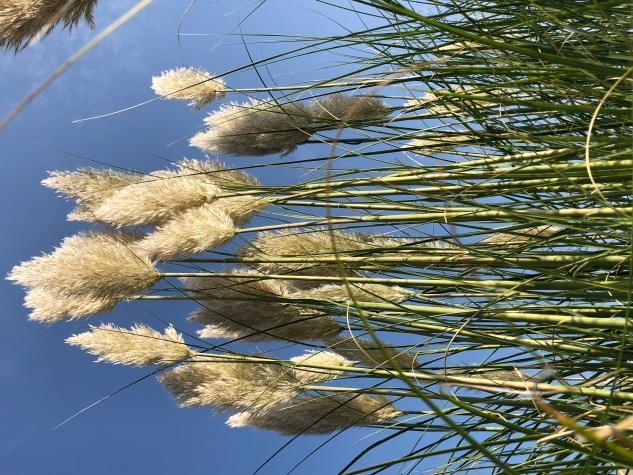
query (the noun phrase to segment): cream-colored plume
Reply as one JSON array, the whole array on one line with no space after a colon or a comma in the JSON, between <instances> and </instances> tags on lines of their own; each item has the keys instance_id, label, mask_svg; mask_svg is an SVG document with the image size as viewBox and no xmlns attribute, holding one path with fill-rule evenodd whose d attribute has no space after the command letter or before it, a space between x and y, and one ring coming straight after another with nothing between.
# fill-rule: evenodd
<instances>
[{"instance_id":1,"label":"cream-colored plume","mask_svg":"<svg viewBox=\"0 0 633 475\"><path fill-rule=\"evenodd\" d=\"M219 198L213 202L213 206L223 211L230 216L236 226L244 226L249 222L271 203L272 199L263 196L243 195L234 196Z\"/></svg>"},{"instance_id":2,"label":"cream-colored plume","mask_svg":"<svg viewBox=\"0 0 633 475\"><path fill-rule=\"evenodd\" d=\"M314 100L309 109L312 116L317 119L323 120L324 124L340 122L349 122L368 119L373 119L385 117L389 114L390 110L381 99L373 95L357 96L339 93L325 96Z\"/></svg>"},{"instance_id":3,"label":"cream-colored plume","mask_svg":"<svg viewBox=\"0 0 633 475\"><path fill-rule=\"evenodd\" d=\"M62 195L77 202L78 207L67 216L70 221L97 221L93 211L103 200L124 189L128 186L144 180L142 175L110 169L81 168L75 171L57 171L49 172L49 177L40 182L45 186L55 190Z\"/></svg>"},{"instance_id":4,"label":"cream-colored plume","mask_svg":"<svg viewBox=\"0 0 633 475\"><path fill-rule=\"evenodd\" d=\"M402 414L385 397L362 395L334 395L330 396L312 395L302 395L292 400L272 407L264 411L257 411L251 410L238 413L230 417L227 421L227 425L234 428L247 426L271 430L287 435L312 434L325 434L357 426L364 426L382 423L389 423Z\"/></svg>"},{"instance_id":5,"label":"cream-colored plume","mask_svg":"<svg viewBox=\"0 0 633 475\"><path fill-rule=\"evenodd\" d=\"M341 355L331 351L317 351L311 350L301 355L290 359L293 363L301 363L324 366L353 366L354 362L347 359ZM295 378L303 384L315 384L332 380L337 378L344 372L339 370L320 368L316 368L300 367L298 366L293 369Z\"/></svg>"},{"instance_id":6,"label":"cream-colored plume","mask_svg":"<svg viewBox=\"0 0 633 475\"><path fill-rule=\"evenodd\" d=\"M223 97L226 93L226 87L225 82L221 79L215 79L213 75L204 69L198 68L182 67L170 70L167 70L156 76L152 76L152 88L157 95L165 98L189 101L189 105L199 109L216 99Z\"/></svg>"},{"instance_id":7,"label":"cream-colored plume","mask_svg":"<svg viewBox=\"0 0 633 475\"><path fill-rule=\"evenodd\" d=\"M185 158L175 163L178 169L179 175L184 176L193 176L202 174L207 182L212 183L224 189L230 189L238 185L242 187L255 187L260 186L260 182L253 176L239 169L232 169L225 164L217 160L202 160Z\"/></svg>"},{"instance_id":8,"label":"cream-colored plume","mask_svg":"<svg viewBox=\"0 0 633 475\"><path fill-rule=\"evenodd\" d=\"M207 179L205 174L192 174L188 176L173 172L166 171L161 173L155 172L138 183L126 186L101 202L99 206L94 209L94 214L97 219L117 226L138 225L148 225L161 223L179 214L185 210L202 205L213 200L221 192L220 188Z\"/></svg>"},{"instance_id":9,"label":"cream-colored plume","mask_svg":"<svg viewBox=\"0 0 633 475\"><path fill-rule=\"evenodd\" d=\"M86 295L107 299L122 299L131 297L153 286L160 277L151 260L144 255L131 251L137 236L120 233L108 233L91 232L79 234L66 238L58 248L51 254L35 257L13 268L7 278L25 287L43 289L53 294L76 295Z\"/></svg>"},{"instance_id":10,"label":"cream-colored plume","mask_svg":"<svg viewBox=\"0 0 633 475\"><path fill-rule=\"evenodd\" d=\"M50 33L58 24L63 23L64 27L70 28L83 21L93 27L93 11L98 0L1 0L0 5L0 48L20 50L39 37Z\"/></svg>"},{"instance_id":11,"label":"cream-colored plume","mask_svg":"<svg viewBox=\"0 0 633 475\"><path fill-rule=\"evenodd\" d=\"M298 341L319 340L329 335L337 335L342 329L334 320L322 313L292 305L284 301L290 291L286 284L280 280L265 279L264 275L248 269L237 269L233 272L249 277L208 278L196 277L182 279L186 288L199 296L200 308L193 312L189 318L206 326L198 334L204 338L212 338L243 339L249 341L263 341L275 339Z\"/></svg>"},{"instance_id":12,"label":"cream-colored plume","mask_svg":"<svg viewBox=\"0 0 633 475\"><path fill-rule=\"evenodd\" d=\"M356 338L338 336L325 340L331 350L351 360L361 362L371 367L390 368L397 366L404 370L414 368L418 366L416 354L406 349L399 349L393 348L386 344L381 348L374 342L360 338Z\"/></svg>"},{"instance_id":13,"label":"cream-colored plume","mask_svg":"<svg viewBox=\"0 0 633 475\"><path fill-rule=\"evenodd\" d=\"M209 115L205 120L210 129L195 135L190 139L190 144L203 150L231 155L261 156L276 153L289 153L311 136L311 123L308 110L304 105L294 103L278 104L272 101L261 101L252 99L246 103L233 103L223 106L217 111Z\"/></svg>"},{"instance_id":14,"label":"cream-colored plume","mask_svg":"<svg viewBox=\"0 0 633 475\"><path fill-rule=\"evenodd\" d=\"M243 248L240 252L243 257L256 259L264 261L268 259L273 260L279 257L301 257L303 262L295 263L260 262L251 264L262 272L269 274L287 274L321 276L340 276L340 268L335 264L322 264L315 261L320 257L331 257L339 253L358 255L367 255L378 252L383 252L382 247L398 248L401 243L397 240L381 237L375 242L376 236L356 233L346 233L335 230L331 231L325 228L316 228L308 232L298 232L294 230L282 230L274 232L265 232L259 233L253 243ZM308 288L320 285L320 281L306 281L292 280L293 285L297 287Z\"/></svg>"},{"instance_id":15,"label":"cream-colored plume","mask_svg":"<svg viewBox=\"0 0 633 475\"><path fill-rule=\"evenodd\" d=\"M71 346L78 346L89 353L98 357L97 361L118 364L138 366L155 365L167 365L176 363L190 358L193 354L179 333L171 326L165 329L163 334L146 325L138 324L128 329L115 326L112 324L106 323L99 326L91 326L91 331L73 335L65 340Z\"/></svg>"},{"instance_id":16,"label":"cream-colored plume","mask_svg":"<svg viewBox=\"0 0 633 475\"><path fill-rule=\"evenodd\" d=\"M352 302L353 300L367 302L401 302L407 299L412 293L398 286L390 286L379 284L359 284L349 283L347 286L343 284L327 284L314 288L299 290L290 294L292 298L316 300L326 300L340 302Z\"/></svg>"},{"instance_id":17,"label":"cream-colored plume","mask_svg":"<svg viewBox=\"0 0 633 475\"><path fill-rule=\"evenodd\" d=\"M134 249L143 254L158 260L168 260L201 252L218 247L225 244L233 238L236 232L233 222L228 214L211 204L206 204L199 207L189 209L162 224L153 232L137 243Z\"/></svg>"},{"instance_id":18,"label":"cream-colored plume","mask_svg":"<svg viewBox=\"0 0 633 475\"><path fill-rule=\"evenodd\" d=\"M300 389L291 370L281 365L246 362L237 363L205 362L203 361L184 364L162 375L159 380L179 403L181 407L211 406L218 410L241 410L246 409L261 410L290 399L296 395Z\"/></svg>"},{"instance_id":19,"label":"cream-colored plume","mask_svg":"<svg viewBox=\"0 0 633 475\"><path fill-rule=\"evenodd\" d=\"M30 320L46 323L54 323L66 319L75 319L111 311L118 303L119 299L108 297L97 297L89 295L77 293L71 294L55 292L47 289L39 288L33 288L26 292L24 302L24 306L32 310L29 316Z\"/></svg>"}]
</instances>

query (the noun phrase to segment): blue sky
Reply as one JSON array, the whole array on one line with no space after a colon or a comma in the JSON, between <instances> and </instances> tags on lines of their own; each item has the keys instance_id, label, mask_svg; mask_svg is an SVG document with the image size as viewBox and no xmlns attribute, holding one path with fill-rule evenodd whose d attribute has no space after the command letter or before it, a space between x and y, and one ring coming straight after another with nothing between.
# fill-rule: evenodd
<instances>
[{"instance_id":1,"label":"blue sky","mask_svg":"<svg viewBox=\"0 0 633 475\"><path fill-rule=\"evenodd\" d=\"M183 140L199 128L205 113L189 110L183 103L161 100L113 117L73 125L72 120L104 113L153 98L149 78L162 70L182 65L201 66L217 73L246 64L248 57L239 37L227 36L258 2L232 1L198 2L181 25L184 33L209 33L213 34L177 37L178 23L190 0L159 0L106 40L36 99L0 136L2 217L0 268L4 274L16 263L53 248L64 237L87 227L64 219L71 205L38 184L48 170L91 166L91 160L146 171L165 167L165 160L201 156ZM66 417L148 372L144 370L93 364L92 357L64 344L64 338L87 327L85 321L46 326L28 322L22 304L23 290L2 280L0 287L3 309L0 330L3 339L0 350L0 473L12 475L148 473L231 474L250 473L287 439L268 432L228 429L222 416L216 416L209 410L178 409L153 377L96 406L56 431L50 430ZM0 54L0 115L6 114L16 103L95 33L81 26L71 33L59 30L16 56L9 52ZM341 33L341 29L329 17L334 11L312 0L270 0L241 26L242 33L309 34ZM369 431L356 430L342 435L299 468L297 474L333 473L372 438ZM175 302L155 306L137 303L123 305L110 314L89 321L111 321L124 326L138 321L161 327L152 314L183 325L189 306ZM263 74L281 83L319 77L318 69L334 60L328 56L274 66ZM284 473L324 439L307 437L285 449L262 473ZM98 31L130 7L134 1L101 2L96 13ZM261 86L252 69L229 77L232 87ZM269 44L252 45L251 52L256 58L290 46ZM293 179L277 170L261 170L256 173L265 182ZM336 11L336 20L351 26L359 26L356 17ZM315 149L298 152L292 157L302 158ZM256 163L249 159L234 159L233 163Z\"/></svg>"}]
</instances>

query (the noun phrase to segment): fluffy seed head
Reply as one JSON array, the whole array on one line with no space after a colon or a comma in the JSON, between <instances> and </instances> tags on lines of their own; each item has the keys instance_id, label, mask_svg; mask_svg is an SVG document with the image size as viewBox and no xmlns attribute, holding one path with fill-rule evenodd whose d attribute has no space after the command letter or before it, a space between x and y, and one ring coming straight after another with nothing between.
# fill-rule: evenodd
<instances>
[{"instance_id":1,"label":"fluffy seed head","mask_svg":"<svg viewBox=\"0 0 633 475\"><path fill-rule=\"evenodd\" d=\"M242 195L220 198L212 202L214 206L223 211L231 217L235 225L240 226L244 226L270 204L271 199L264 196Z\"/></svg>"},{"instance_id":2,"label":"fluffy seed head","mask_svg":"<svg viewBox=\"0 0 633 475\"><path fill-rule=\"evenodd\" d=\"M99 326L91 326L91 331L73 335L65 340L70 345L80 347L89 353L98 357L97 362L103 361L118 364L140 366L153 365L158 364L163 365L172 364L186 359L192 356L192 353L179 333L171 326L167 328L163 334L145 325L139 324L133 326L129 329L117 327L111 324L107 323Z\"/></svg>"},{"instance_id":3,"label":"fluffy seed head","mask_svg":"<svg viewBox=\"0 0 633 475\"><path fill-rule=\"evenodd\" d=\"M272 407L264 411L244 411L231 416L227 421L227 425L234 428L247 426L271 430L287 435L312 434L325 434L355 426L362 426L389 422L401 415L386 398L376 396L360 395L355 396L347 395L318 396L308 395L302 395L290 401Z\"/></svg>"},{"instance_id":4,"label":"fluffy seed head","mask_svg":"<svg viewBox=\"0 0 633 475\"><path fill-rule=\"evenodd\" d=\"M49 177L40 182L45 186L54 190L69 199L75 200L79 206L67 216L70 221L96 221L93 210L105 199L133 184L143 180L141 175L109 169L82 168L75 171L57 171L49 172Z\"/></svg>"},{"instance_id":5,"label":"fluffy seed head","mask_svg":"<svg viewBox=\"0 0 633 475\"><path fill-rule=\"evenodd\" d=\"M144 177L142 181L122 188L102 202L99 206L94 209L94 214L97 219L117 226L138 225L147 225L161 223L187 209L199 206L214 199L222 190L206 179L206 175L202 174L184 176L176 172L163 172Z\"/></svg>"},{"instance_id":6,"label":"fluffy seed head","mask_svg":"<svg viewBox=\"0 0 633 475\"><path fill-rule=\"evenodd\" d=\"M375 236L356 233L345 233L337 230L331 231L324 228L317 228L310 232L297 232L293 230L282 230L275 232L260 232L254 242L241 250L241 256L264 260L269 258L272 260L278 257L299 257L304 258L304 262L296 263L284 263L264 262L252 264L261 272L271 274L291 274L321 276L340 276L340 268L334 264L321 264L313 261L317 258L332 256L338 253L348 253L364 255L381 251L381 246L392 247L397 247L401 244L396 240L391 241L387 238L381 238L375 245L374 240ZM295 287L312 287L319 285L318 281L298 281L292 281Z\"/></svg>"},{"instance_id":7,"label":"fluffy seed head","mask_svg":"<svg viewBox=\"0 0 633 475\"><path fill-rule=\"evenodd\" d=\"M185 256L205 251L225 244L233 238L236 231L229 215L212 204L206 204L199 207L189 209L167 221L139 242L135 247L137 251L154 259L161 260L169 260L181 256Z\"/></svg>"},{"instance_id":8,"label":"fluffy seed head","mask_svg":"<svg viewBox=\"0 0 633 475\"><path fill-rule=\"evenodd\" d=\"M372 95L362 96L354 96L340 93L330 95L316 99L310 107L310 112L313 117L324 121L324 123L339 122L349 122L370 119L382 118L388 115L390 111L383 101L377 97Z\"/></svg>"},{"instance_id":9,"label":"fluffy seed head","mask_svg":"<svg viewBox=\"0 0 633 475\"><path fill-rule=\"evenodd\" d=\"M235 169L231 169L225 164L217 160L202 160L185 158L175 163L178 169L179 175L184 176L203 174L206 181L217 185L224 189L230 189L238 185L247 187L254 186L259 186L260 182L253 176L243 171Z\"/></svg>"},{"instance_id":10,"label":"fluffy seed head","mask_svg":"<svg viewBox=\"0 0 633 475\"><path fill-rule=\"evenodd\" d=\"M82 21L93 27L93 11L98 0L39 0L35 1L21 0L2 0L0 4L0 48L13 49L17 51L25 47L38 37L50 33L58 24L63 23L64 27L70 28Z\"/></svg>"},{"instance_id":11,"label":"fluffy seed head","mask_svg":"<svg viewBox=\"0 0 633 475\"><path fill-rule=\"evenodd\" d=\"M152 77L152 88L157 95L165 98L190 101L189 105L199 109L216 99L223 97L226 93L226 86L224 81L220 79L212 79L215 77L211 73L201 68L192 68L183 67L175 69L169 70L163 72L159 75Z\"/></svg>"},{"instance_id":12,"label":"fluffy seed head","mask_svg":"<svg viewBox=\"0 0 633 475\"><path fill-rule=\"evenodd\" d=\"M263 341L277 339L298 341L319 340L328 335L338 334L341 330L340 326L329 317L318 312L292 305L283 301L290 291L285 284L278 280L265 279L263 275L251 270L237 268L236 273L250 275L250 277L208 278L200 277L181 279L187 289L201 295L201 307L193 312L189 318L206 326L198 334L204 338L222 338L233 339L242 338L248 341Z\"/></svg>"},{"instance_id":13,"label":"fluffy seed head","mask_svg":"<svg viewBox=\"0 0 633 475\"><path fill-rule=\"evenodd\" d=\"M181 407L211 406L219 410L264 409L292 398L299 390L291 372L286 368L278 365L254 363L235 363L197 362L184 364L162 375L159 380L179 403Z\"/></svg>"},{"instance_id":14,"label":"fluffy seed head","mask_svg":"<svg viewBox=\"0 0 633 475\"><path fill-rule=\"evenodd\" d=\"M109 297L98 297L82 294L75 294L71 295L64 293L56 293L50 290L39 288L34 288L27 291L24 301L24 306L33 310L29 315L30 320L46 323L53 323L58 322L64 319L75 319L89 316L104 312L109 312L116 306L119 301L118 299Z\"/></svg>"},{"instance_id":15,"label":"fluffy seed head","mask_svg":"<svg viewBox=\"0 0 633 475\"><path fill-rule=\"evenodd\" d=\"M331 351L309 351L301 355L290 359L291 362L327 366L353 366L353 362L338 354ZM315 384L328 381L335 379L343 373L341 371L317 368L297 367L293 369L295 378L300 382L304 384Z\"/></svg>"},{"instance_id":16,"label":"fluffy seed head","mask_svg":"<svg viewBox=\"0 0 633 475\"><path fill-rule=\"evenodd\" d=\"M66 238L58 248L51 254L35 257L13 268L7 278L26 287L33 287L49 291L54 294L77 295L85 295L106 299L119 299L128 298L151 287L159 278L159 274L149 259L142 254L134 253L131 249L136 236L122 233L105 233L92 232L82 233Z\"/></svg>"},{"instance_id":17,"label":"fluffy seed head","mask_svg":"<svg viewBox=\"0 0 633 475\"><path fill-rule=\"evenodd\" d=\"M232 155L260 156L275 153L289 153L311 136L309 113L307 108L300 104L289 103L281 105L271 101L261 101L253 99L246 103L233 103L223 106L217 111L209 115L204 121L211 127L208 131L199 133L192 137L190 144L203 150Z\"/></svg>"}]
</instances>

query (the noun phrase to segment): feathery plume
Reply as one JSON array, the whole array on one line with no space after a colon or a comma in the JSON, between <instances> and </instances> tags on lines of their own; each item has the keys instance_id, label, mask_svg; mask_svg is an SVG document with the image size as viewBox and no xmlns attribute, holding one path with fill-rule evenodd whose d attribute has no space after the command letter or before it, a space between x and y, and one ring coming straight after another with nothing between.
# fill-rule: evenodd
<instances>
[{"instance_id":1,"label":"feathery plume","mask_svg":"<svg viewBox=\"0 0 633 475\"><path fill-rule=\"evenodd\" d=\"M290 297L302 299L321 300L325 300L341 302L350 302L354 300L369 302L401 302L407 299L411 293L401 287L378 284L357 284L349 283L348 286L341 284L327 284L314 288L298 291L291 293Z\"/></svg>"},{"instance_id":2,"label":"feathery plume","mask_svg":"<svg viewBox=\"0 0 633 475\"><path fill-rule=\"evenodd\" d=\"M162 375L159 380L178 402L181 407L190 407L211 406L219 410L264 409L290 399L295 396L300 389L291 371L281 365L245 362L241 363L197 362L184 364Z\"/></svg>"},{"instance_id":3,"label":"feathery plume","mask_svg":"<svg viewBox=\"0 0 633 475\"><path fill-rule=\"evenodd\" d=\"M205 205L187 210L161 225L153 232L137 243L135 249L141 253L157 260L168 260L178 257L197 253L221 246L231 240L235 234L234 224L229 215L212 204Z\"/></svg>"},{"instance_id":4,"label":"feathery plume","mask_svg":"<svg viewBox=\"0 0 633 475\"><path fill-rule=\"evenodd\" d=\"M309 116L309 112L305 106L294 103L278 104L271 101L261 101L252 99L247 103L233 103L223 106L217 111L209 115L204 121L211 129L194 135L190 140L190 144L203 150L217 152L230 155L241 155L260 156L275 153L288 153L307 140L311 134L311 122Z\"/></svg>"},{"instance_id":5,"label":"feathery plume","mask_svg":"<svg viewBox=\"0 0 633 475\"><path fill-rule=\"evenodd\" d=\"M283 301L291 291L283 281L267 279L263 275L251 270L243 269L235 269L236 273L251 275L252 277L209 278L201 277L183 278L182 281L187 289L203 296L200 302L202 306L191 314L189 319L205 325L198 333L201 338L213 338L242 339L249 341L264 341L278 339L297 341L320 340L326 336L338 334L341 330L340 326L328 316L316 311L299 307Z\"/></svg>"},{"instance_id":6,"label":"feathery plume","mask_svg":"<svg viewBox=\"0 0 633 475\"><path fill-rule=\"evenodd\" d=\"M215 207L225 212L233 221L236 226L244 226L249 222L271 203L272 199L263 196L243 195L236 195L217 199L212 203Z\"/></svg>"},{"instance_id":7,"label":"feathery plume","mask_svg":"<svg viewBox=\"0 0 633 475\"><path fill-rule=\"evenodd\" d=\"M303 257L306 261L299 263L284 263L264 262L252 264L263 273L276 274L291 274L321 276L340 276L340 268L335 264L320 264L313 260L318 258L336 255L336 253L356 253L360 255L370 254L374 252L382 252L382 246L394 248L402 244L397 240L392 240L382 237L374 244L375 236L356 233L345 233L335 230L331 231L326 228L316 228L311 232L297 232L293 230L282 230L275 232L265 232L259 233L253 243L242 249L240 253L243 257L273 260L277 257ZM293 285L300 288L319 286L318 281L293 281Z\"/></svg>"},{"instance_id":8,"label":"feathery plume","mask_svg":"<svg viewBox=\"0 0 633 475\"><path fill-rule=\"evenodd\" d=\"M118 303L119 299L108 297L98 297L82 294L70 294L54 292L50 290L41 288L34 288L27 291L24 301L24 306L33 310L29 315L30 320L46 323L54 323L66 319L75 319L111 311Z\"/></svg>"},{"instance_id":9,"label":"feathery plume","mask_svg":"<svg viewBox=\"0 0 633 475\"><path fill-rule=\"evenodd\" d=\"M111 196L129 185L142 181L143 177L141 175L110 169L81 168L75 171L57 171L49 172L49 177L43 180L42 185L55 190L63 196L76 201L79 206L68 215L68 219L72 221L96 221L93 210L105 199Z\"/></svg>"},{"instance_id":10,"label":"feathery plume","mask_svg":"<svg viewBox=\"0 0 633 475\"><path fill-rule=\"evenodd\" d=\"M401 369L414 368L418 366L416 354L409 351L393 348L386 344L380 349L375 342L363 339L337 336L326 340L327 343L332 350L341 355L354 361L361 362L372 367L393 367L396 363Z\"/></svg>"},{"instance_id":11,"label":"feathery plume","mask_svg":"<svg viewBox=\"0 0 633 475\"><path fill-rule=\"evenodd\" d=\"M167 70L156 76L152 76L152 88L157 95L165 98L190 101L189 105L199 109L216 99L223 97L226 93L226 85L224 81L220 79L215 79L213 75L204 69L198 68L181 67L175 69Z\"/></svg>"},{"instance_id":12,"label":"feathery plume","mask_svg":"<svg viewBox=\"0 0 633 475\"><path fill-rule=\"evenodd\" d=\"M271 430L287 435L312 434L325 434L355 426L365 426L380 423L390 422L402 414L385 397L362 395L334 395L328 396L302 395L290 401L272 407L264 411L255 411L251 410L238 413L230 417L227 421L227 425L234 428L247 426Z\"/></svg>"},{"instance_id":13,"label":"feathery plume","mask_svg":"<svg viewBox=\"0 0 633 475\"><path fill-rule=\"evenodd\" d=\"M489 236L481 241L479 242L486 244L496 245L500 244L517 246L527 244L535 238L539 238L548 237L560 232L564 229L554 225L540 225L540 226L518 229L514 232L508 233L496 233ZM538 239L535 243L539 243Z\"/></svg>"},{"instance_id":14,"label":"feathery plume","mask_svg":"<svg viewBox=\"0 0 633 475\"><path fill-rule=\"evenodd\" d=\"M179 175L184 176L203 174L207 181L223 188L230 188L236 185L251 187L255 187L260 186L260 182L253 176L239 169L231 169L225 164L217 160L202 160L185 158L175 163L178 169Z\"/></svg>"},{"instance_id":15,"label":"feathery plume","mask_svg":"<svg viewBox=\"0 0 633 475\"><path fill-rule=\"evenodd\" d=\"M91 27L93 26L93 11L98 0L2 0L0 4L0 48L19 50L23 49L40 35L48 35L58 24L63 23L64 27L71 28L83 20Z\"/></svg>"},{"instance_id":16,"label":"feathery plume","mask_svg":"<svg viewBox=\"0 0 633 475\"><path fill-rule=\"evenodd\" d=\"M221 192L220 188L208 180L204 174L184 176L176 172L165 171L146 176L143 180L120 189L102 202L99 206L94 209L94 214L97 219L117 226L158 224L167 220L187 209L196 207L213 200Z\"/></svg>"},{"instance_id":17,"label":"feathery plume","mask_svg":"<svg viewBox=\"0 0 633 475\"><path fill-rule=\"evenodd\" d=\"M25 287L33 287L67 295L86 295L107 299L119 299L128 298L153 286L160 277L151 260L141 254L134 253L130 248L137 236L129 234L88 232L67 237L57 249L51 254L35 257L14 267L7 278Z\"/></svg>"},{"instance_id":18,"label":"feathery plume","mask_svg":"<svg viewBox=\"0 0 633 475\"><path fill-rule=\"evenodd\" d=\"M348 122L369 119L373 119L385 117L389 114L390 110L381 99L373 95L361 96L356 96L340 93L326 96L322 98L315 99L309 109L311 114L314 118L323 120L326 124L337 121Z\"/></svg>"},{"instance_id":19,"label":"feathery plume","mask_svg":"<svg viewBox=\"0 0 633 475\"><path fill-rule=\"evenodd\" d=\"M326 366L351 366L355 363L349 360L344 357L332 351L312 351L312 350L289 360L295 363L302 363ZM304 384L315 384L332 380L340 376L344 372L335 370L316 368L311 368L297 367L293 369L295 378L300 382Z\"/></svg>"},{"instance_id":20,"label":"feathery plume","mask_svg":"<svg viewBox=\"0 0 633 475\"><path fill-rule=\"evenodd\" d=\"M181 335L171 326L165 329L163 334L146 325L136 324L129 329L121 328L109 323L98 326L91 326L91 331L73 335L66 339L66 343L73 346L78 346L89 353L98 357L97 361L118 364L137 366L156 365L168 365L191 357L193 353L185 343Z\"/></svg>"}]
</instances>

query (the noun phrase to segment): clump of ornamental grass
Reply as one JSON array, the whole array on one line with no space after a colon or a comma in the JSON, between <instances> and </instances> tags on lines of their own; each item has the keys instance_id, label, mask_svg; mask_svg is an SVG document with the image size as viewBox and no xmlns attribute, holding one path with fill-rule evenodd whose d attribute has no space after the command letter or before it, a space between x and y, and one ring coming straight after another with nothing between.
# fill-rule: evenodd
<instances>
[{"instance_id":1,"label":"clump of ornamental grass","mask_svg":"<svg viewBox=\"0 0 633 475\"><path fill-rule=\"evenodd\" d=\"M222 98L226 93L226 83L221 79L216 78L210 73L204 69L200 68L183 67L164 71L159 75L152 77L152 88L156 94L164 98L189 101L189 105L199 109L213 101Z\"/></svg>"},{"instance_id":2,"label":"clump of ornamental grass","mask_svg":"<svg viewBox=\"0 0 633 475\"><path fill-rule=\"evenodd\" d=\"M177 366L162 373L160 380L181 406L202 406L229 413L229 426L268 429L289 435L328 433L358 426L378 427L370 446L351 457L341 474L423 470L439 466L446 473L615 473L633 469L628 418L633 397L630 326L631 273L631 104L626 41L631 12L626 4L568 6L550 2L410 3L370 0L344 6L371 17L372 29L346 31L344 37L311 39L302 56L352 45L353 51L330 78L250 90L259 99L223 105L206 119L210 129L193 137L192 143L206 151L237 156L284 154L309 141L331 144L328 156L305 155L310 162L290 186L261 185L239 171L211 161L186 160L159 176L211 184L222 191L212 197L196 191L183 197L175 184L158 193L166 203L144 197L153 228L140 238L104 237L77 240L52 254L17 267L10 277L26 286L33 319L49 321L108 308L119 299L195 300L201 351L183 348L180 337L143 328L104 327L70 339L106 361ZM144 186L146 178L84 173L53 176L50 184L77 202L82 212L90 213L115 194L106 190ZM277 207L267 222L249 228L245 222L269 203ZM232 342L276 342L263 358ZM184 289L175 284L141 296L160 276L183 278ZM217 340L226 353L208 353L205 338ZM293 359L277 358L290 344L302 347ZM285 57L277 52L260 65L277 64ZM345 136L325 133L346 126ZM139 255L144 270L127 259ZM173 272L157 272L156 260ZM298 92L317 98L304 103ZM385 446L381 461L372 455ZM282 158L272 166L290 165ZM391 109L402 113L388 119Z\"/></svg>"},{"instance_id":3,"label":"clump of ornamental grass","mask_svg":"<svg viewBox=\"0 0 633 475\"><path fill-rule=\"evenodd\" d=\"M98 0L40 0L36 1L20 0L1 0L0 5L0 48L19 50L23 49L39 37L49 34L57 25L62 24L66 28L71 28L83 22L93 27L93 12Z\"/></svg>"}]
</instances>

